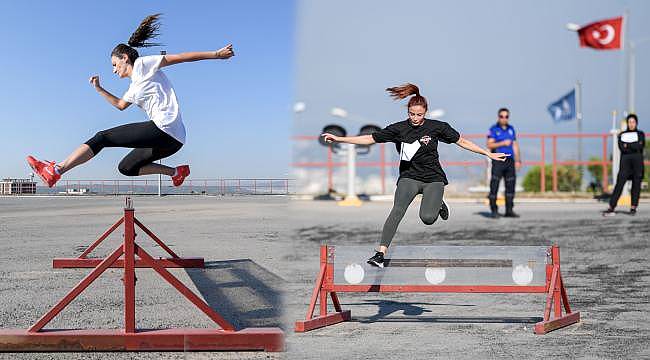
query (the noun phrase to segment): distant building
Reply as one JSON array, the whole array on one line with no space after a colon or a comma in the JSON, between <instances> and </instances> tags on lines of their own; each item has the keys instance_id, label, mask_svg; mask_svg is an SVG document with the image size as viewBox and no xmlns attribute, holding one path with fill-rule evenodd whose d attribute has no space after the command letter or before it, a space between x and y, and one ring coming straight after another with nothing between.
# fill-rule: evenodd
<instances>
[{"instance_id":1,"label":"distant building","mask_svg":"<svg viewBox=\"0 0 650 360\"><path fill-rule=\"evenodd\" d=\"M59 192L59 194L72 195L85 195L89 194L89 189L87 188L81 188L77 189L73 188L69 188L64 191Z\"/></svg>"},{"instance_id":2,"label":"distant building","mask_svg":"<svg viewBox=\"0 0 650 360\"><path fill-rule=\"evenodd\" d=\"M4 178L0 183L0 194L3 195L29 194L36 194L36 182L33 181L33 179L18 179Z\"/></svg>"}]
</instances>

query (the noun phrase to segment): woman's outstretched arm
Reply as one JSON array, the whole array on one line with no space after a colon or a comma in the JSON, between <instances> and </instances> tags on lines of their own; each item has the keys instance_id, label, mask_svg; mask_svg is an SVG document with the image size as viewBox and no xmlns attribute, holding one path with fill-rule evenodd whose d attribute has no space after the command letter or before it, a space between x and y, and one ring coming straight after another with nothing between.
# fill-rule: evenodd
<instances>
[{"instance_id":1,"label":"woman's outstretched arm","mask_svg":"<svg viewBox=\"0 0 650 360\"><path fill-rule=\"evenodd\" d=\"M342 137L333 135L328 133L325 133L320 136L324 137L326 142L341 142L360 145L370 145L375 143L374 138L370 135L365 135L346 137Z\"/></svg>"},{"instance_id":2,"label":"woman's outstretched arm","mask_svg":"<svg viewBox=\"0 0 650 360\"><path fill-rule=\"evenodd\" d=\"M163 61L161 62L160 67L172 65L185 62L190 62L202 60L215 59L227 59L235 55L234 54L232 43L220 49L215 51L193 52L188 52L176 54L172 54L164 55Z\"/></svg>"},{"instance_id":3,"label":"woman's outstretched arm","mask_svg":"<svg viewBox=\"0 0 650 360\"><path fill-rule=\"evenodd\" d=\"M505 161L508 155L503 153L492 153L487 150L482 148L469 140L462 137L460 137L456 144L461 147L465 149L488 157L491 159L501 161Z\"/></svg>"},{"instance_id":4,"label":"woman's outstretched arm","mask_svg":"<svg viewBox=\"0 0 650 360\"><path fill-rule=\"evenodd\" d=\"M118 109L122 111L129 107L131 103L119 98L118 98L106 90L100 85L99 76L93 76L88 80L94 87L98 93L104 97L109 103Z\"/></svg>"}]
</instances>

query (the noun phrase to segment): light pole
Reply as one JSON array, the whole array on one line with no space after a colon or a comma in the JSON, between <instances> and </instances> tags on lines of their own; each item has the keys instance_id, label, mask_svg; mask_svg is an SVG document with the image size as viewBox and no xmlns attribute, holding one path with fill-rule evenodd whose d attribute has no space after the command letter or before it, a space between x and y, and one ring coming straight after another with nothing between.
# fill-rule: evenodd
<instances>
[{"instance_id":1,"label":"light pole","mask_svg":"<svg viewBox=\"0 0 650 360\"><path fill-rule=\"evenodd\" d=\"M371 144L365 145L345 144L345 153L347 160L347 190L346 195L343 201L339 201L337 205L344 206L361 206L362 203L358 197L355 190L356 172L356 158L357 154L364 155L368 154L371 148ZM360 127L358 136L362 136L369 135L381 129L373 124L365 124ZM330 130L336 132L338 136L343 136L347 133L345 129L338 125L332 124L324 127L323 132L332 132ZM343 108L335 107L330 110L330 115L345 119L349 119L349 113ZM333 144L326 144L322 142L320 144L330 146L330 151L335 148ZM381 169L383 179L383 156L382 154ZM362 120L362 117L358 117L357 121ZM384 151L382 146L381 151Z\"/></svg>"},{"instance_id":2,"label":"light pole","mask_svg":"<svg viewBox=\"0 0 650 360\"><path fill-rule=\"evenodd\" d=\"M575 97L576 115L577 131L579 135L577 143L578 143L578 149L577 153L578 161L581 162L582 160L582 137L580 136L582 132L582 122L583 118L582 107L582 85L580 81L576 81L574 88ZM581 27L580 25L573 23L567 23L566 26L567 30L577 32ZM582 165L579 165L580 170L582 173Z\"/></svg>"},{"instance_id":3,"label":"light pole","mask_svg":"<svg viewBox=\"0 0 650 360\"><path fill-rule=\"evenodd\" d=\"M578 137L577 141L578 145L578 153L577 151L578 162L582 163L582 120L583 116L582 109L582 85L580 81L577 81L575 85L575 97L576 115L575 113L576 118ZM581 175L583 167L581 163L579 167Z\"/></svg>"},{"instance_id":4,"label":"light pole","mask_svg":"<svg viewBox=\"0 0 650 360\"><path fill-rule=\"evenodd\" d=\"M362 205L361 201L358 197L355 190L356 170L356 144L346 144L347 170L347 189L345 198L337 203L340 206L354 206L358 207ZM348 118L348 112L344 109L335 107L330 110L330 115L346 119Z\"/></svg>"},{"instance_id":5,"label":"light pole","mask_svg":"<svg viewBox=\"0 0 650 360\"><path fill-rule=\"evenodd\" d=\"M627 102L627 106L628 114L635 112L635 82L636 72L636 49L638 45L646 42L650 41L650 37L634 41L629 39L627 43L628 47L628 77Z\"/></svg>"},{"instance_id":6,"label":"light pole","mask_svg":"<svg viewBox=\"0 0 650 360\"><path fill-rule=\"evenodd\" d=\"M158 196L161 197L162 195L162 174L158 174ZM161 50L160 53L160 55L166 55L166 50ZM158 163L161 165L163 165L162 159L160 159Z\"/></svg>"}]
</instances>

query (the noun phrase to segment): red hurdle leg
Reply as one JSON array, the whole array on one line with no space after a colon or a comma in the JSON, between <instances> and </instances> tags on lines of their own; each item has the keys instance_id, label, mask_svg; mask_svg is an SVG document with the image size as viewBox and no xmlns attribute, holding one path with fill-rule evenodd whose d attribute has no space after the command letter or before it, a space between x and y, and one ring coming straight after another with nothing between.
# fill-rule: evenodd
<instances>
[{"instance_id":1,"label":"red hurdle leg","mask_svg":"<svg viewBox=\"0 0 650 360\"><path fill-rule=\"evenodd\" d=\"M79 254L79 258L86 258L88 254L89 254L102 242L116 229L123 223L125 217L121 217L119 220L106 231L92 244L80 255Z\"/></svg>"},{"instance_id":2,"label":"red hurdle leg","mask_svg":"<svg viewBox=\"0 0 650 360\"><path fill-rule=\"evenodd\" d=\"M133 209L125 210L124 257L124 275L123 279L124 287L124 309L125 319L124 328L126 333L134 333L136 328L135 323L135 269L134 265L135 259L135 244L134 240L135 236L135 232L133 219L134 219Z\"/></svg>"},{"instance_id":3,"label":"red hurdle leg","mask_svg":"<svg viewBox=\"0 0 650 360\"><path fill-rule=\"evenodd\" d=\"M556 244L551 248L552 266L552 271L548 289L545 308L543 321L536 323L533 329L535 333L541 335L560 328L576 323L580 321L580 312L571 312L571 310L560 272L560 264L559 249ZM564 303L565 315L562 315L562 305ZM551 310L553 310L554 317L551 319Z\"/></svg>"},{"instance_id":4,"label":"red hurdle leg","mask_svg":"<svg viewBox=\"0 0 650 360\"><path fill-rule=\"evenodd\" d=\"M29 328L28 332L38 332L46 325L57 315L95 280L123 253L123 245L120 245L116 250L99 264L94 270L83 279L52 308L33 325Z\"/></svg>"},{"instance_id":5,"label":"red hurdle leg","mask_svg":"<svg viewBox=\"0 0 650 360\"><path fill-rule=\"evenodd\" d=\"M179 258L179 256L175 253L161 240L151 231L139 221L135 218L134 219L135 223L153 240L160 246L171 256L174 258Z\"/></svg>"},{"instance_id":6,"label":"red hurdle leg","mask_svg":"<svg viewBox=\"0 0 650 360\"><path fill-rule=\"evenodd\" d=\"M163 267L156 263L155 259L154 259L140 247L136 245L136 252L139 257L148 264L161 276L185 297L205 314L209 317L224 330L233 331L235 330L234 326L227 321L215 311L204 301L195 294L167 270Z\"/></svg>"},{"instance_id":7,"label":"red hurdle leg","mask_svg":"<svg viewBox=\"0 0 650 360\"><path fill-rule=\"evenodd\" d=\"M304 321L296 321L295 326L295 332L304 332L323 327L350 320L351 316L350 310L343 311L336 293L327 290L332 281L331 276L333 272L331 265L328 261L327 250L327 246L321 246L320 252L321 258L321 266L312 295L306 318ZM335 310L332 314L327 312L327 297L329 291ZM312 317L318 298L320 305L320 315L316 317Z\"/></svg>"}]
</instances>

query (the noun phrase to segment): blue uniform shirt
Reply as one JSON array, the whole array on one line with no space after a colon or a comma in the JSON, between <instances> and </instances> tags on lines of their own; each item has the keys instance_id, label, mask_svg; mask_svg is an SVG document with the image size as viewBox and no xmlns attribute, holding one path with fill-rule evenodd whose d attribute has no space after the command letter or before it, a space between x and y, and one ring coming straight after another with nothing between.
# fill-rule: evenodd
<instances>
[{"instance_id":1,"label":"blue uniform shirt","mask_svg":"<svg viewBox=\"0 0 650 360\"><path fill-rule=\"evenodd\" d=\"M516 133L514 129L511 125L507 125L505 131L500 125L496 124L489 129L487 137L494 139L495 142L500 142L506 140L516 141ZM494 153L498 152L508 154L511 156L514 156L513 144L512 143L508 146L501 146L492 150Z\"/></svg>"}]
</instances>

